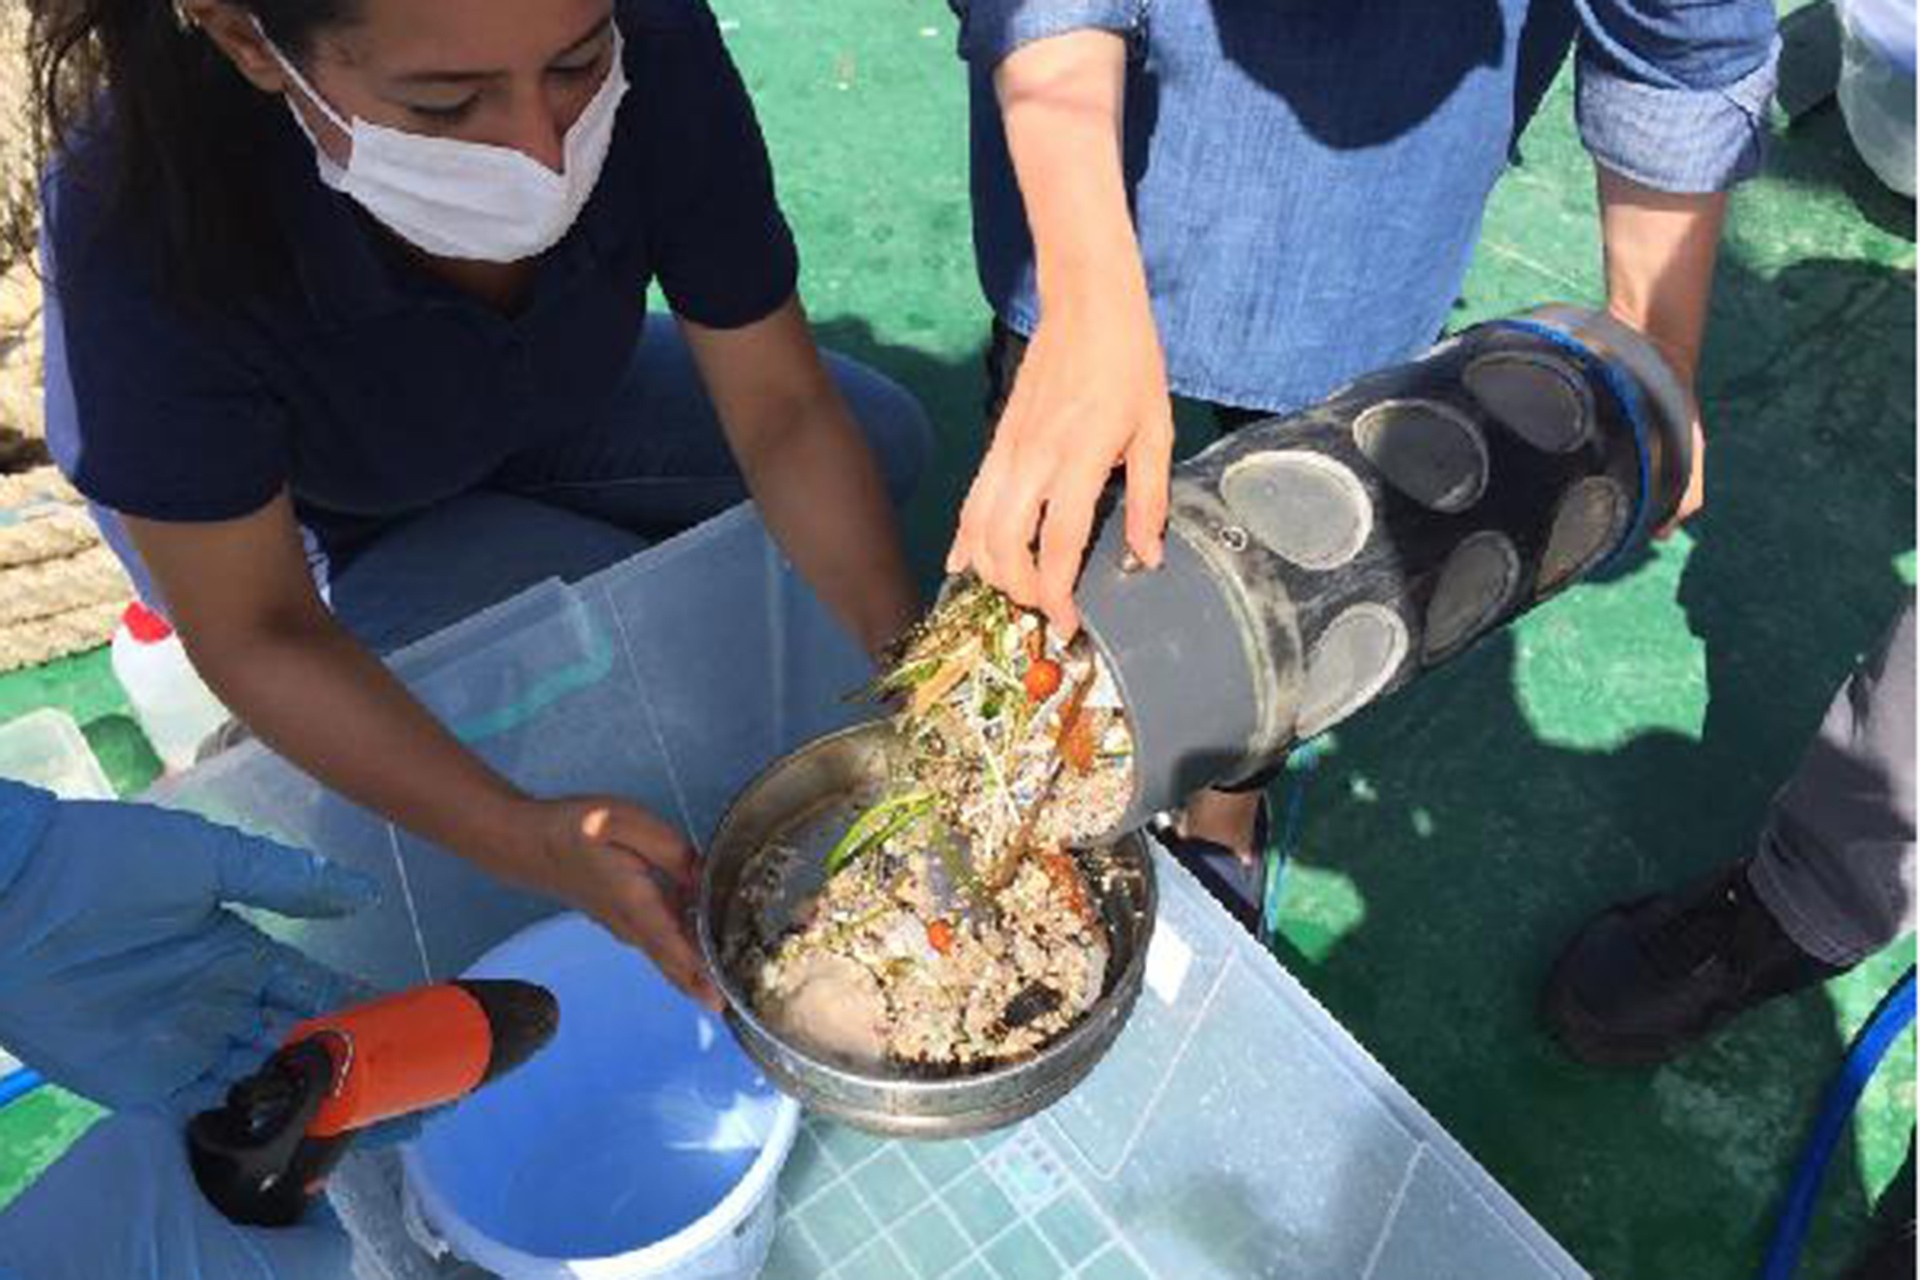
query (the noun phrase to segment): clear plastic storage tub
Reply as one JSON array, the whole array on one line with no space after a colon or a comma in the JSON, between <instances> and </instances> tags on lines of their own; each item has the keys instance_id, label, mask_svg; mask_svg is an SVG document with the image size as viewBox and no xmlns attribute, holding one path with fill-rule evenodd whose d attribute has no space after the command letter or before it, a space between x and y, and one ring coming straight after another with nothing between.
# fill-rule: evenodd
<instances>
[{"instance_id":1,"label":"clear plastic storage tub","mask_svg":"<svg viewBox=\"0 0 1920 1280\"><path fill-rule=\"evenodd\" d=\"M1113 1051L1070 1098L1013 1130L962 1143L892 1143L810 1118L784 1173L770 1278L966 1277L970 1280L1246 1280L1345 1277L1385 1280L1566 1280L1582 1270L1298 984L1171 861L1160 855L1161 906L1144 995ZM446 724L516 782L536 792L607 791L630 795L704 839L732 795L773 757L857 714L842 698L866 677L866 663L742 508L572 587L548 583L397 655L394 667ZM380 908L356 921L297 925L298 941L323 957L387 985L452 975L553 907L489 882L459 860L326 792L256 744L237 749L157 789L154 798L240 822L373 872L388 888ZM385 1275L444 1275L392 1259ZM372 1235L364 1205L351 1220Z\"/></svg>"},{"instance_id":2,"label":"clear plastic storage tub","mask_svg":"<svg viewBox=\"0 0 1920 1280\"><path fill-rule=\"evenodd\" d=\"M115 793L77 723L64 711L49 708L38 710L0 724L0 776L47 789L67 799L113 799Z\"/></svg>"}]
</instances>

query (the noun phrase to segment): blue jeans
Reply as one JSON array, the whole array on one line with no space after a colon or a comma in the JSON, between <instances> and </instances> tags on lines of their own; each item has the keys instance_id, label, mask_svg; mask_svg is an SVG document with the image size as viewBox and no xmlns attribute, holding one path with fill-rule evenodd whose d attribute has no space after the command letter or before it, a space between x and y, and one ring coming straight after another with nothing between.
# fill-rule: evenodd
<instances>
[{"instance_id":1,"label":"blue jeans","mask_svg":"<svg viewBox=\"0 0 1920 1280\"><path fill-rule=\"evenodd\" d=\"M421 511L368 522L324 547L308 535L309 559L336 616L360 641L378 653L390 652L546 579L578 580L747 499L748 494L687 348L673 322L662 316L645 326L624 383L599 427L509 459L483 486ZM916 486L931 454L932 428L917 401L895 382L851 360L827 353L828 368L872 448L895 506L903 504ZM149 602L157 598L116 517L97 510L104 531Z\"/></svg>"}]
</instances>

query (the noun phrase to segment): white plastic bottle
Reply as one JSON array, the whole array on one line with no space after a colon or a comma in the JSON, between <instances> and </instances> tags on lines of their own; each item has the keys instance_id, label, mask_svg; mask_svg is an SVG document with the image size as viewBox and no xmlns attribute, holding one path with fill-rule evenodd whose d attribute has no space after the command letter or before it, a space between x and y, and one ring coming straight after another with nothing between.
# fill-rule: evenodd
<instances>
[{"instance_id":1,"label":"white plastic bottle","mask_svg":"<svg viewBox=\"0 0 1920 1280\"><path fill-rule=\"evenodd\" d=\"M203 741L229 718L229 714L195 671L180 640L163 617L137 601L128 606L112 639L111 664L141 726L168 773L190 768Z\"/></svg>"}]
</instances>

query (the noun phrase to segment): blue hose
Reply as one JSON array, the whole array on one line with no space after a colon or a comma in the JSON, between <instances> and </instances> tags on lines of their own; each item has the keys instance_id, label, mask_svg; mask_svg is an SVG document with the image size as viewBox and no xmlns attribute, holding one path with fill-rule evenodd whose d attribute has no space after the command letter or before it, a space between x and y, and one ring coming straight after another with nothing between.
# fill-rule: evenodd
<instances>
[{"instance_id":1,"label":"blue hose","mask_svg":"<svg viewBox=\"0 0 1920 1280\"><path fill-rule=\"evenodd\" d=\"M44 1077L30 1068L20 1067L0 1077L0 1108L4 1108L35 1090L45 1083Z\"/></svg>"},{"instance_id":2,"label":"blue hose","mask_svg":"<svg viewBox=\"0 0 1920 1280\"><path fill-rule=\"evenodd\" d=\"M1820 1187L1830 1159L1865 1087L1896 1038L1912 1023L1915 1013L1915 970L1910 967L1856 1036L1838 1073L1829 1085L1811 1135L1796 1168L1761 1273L1761 1280L1789 1280L1799 1263Z\"/></svg>"}]
</instances>

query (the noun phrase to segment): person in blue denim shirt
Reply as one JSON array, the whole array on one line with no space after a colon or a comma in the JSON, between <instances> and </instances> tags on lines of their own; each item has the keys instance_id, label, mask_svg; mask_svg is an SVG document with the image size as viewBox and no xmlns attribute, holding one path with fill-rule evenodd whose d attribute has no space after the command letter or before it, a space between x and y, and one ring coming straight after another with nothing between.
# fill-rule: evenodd
<instances>
[{"instance_id":1,"label":"person in blue denim shirt","mask_svg":"<svg viewBox=\"0 0 1920 1280\"><path fill-rule=\"evenodd\" d=\"M1358 374L1415 356L1440 333L1469 264L1488 196L1571 43L1577 47L1579 131L1596 164L1609 310L1653 340L1690 387L1697 361L1727 189L1757 170L1778 45L1772 0L1396 0L1365 4L1313 0L954 0L972 83L972 180L978 275L996 320L989 405L999 422L961 513L947 568L972 569L1070 634L1078 626L1071 595L1102 490L1116 466L1125 469L1127 542L1147 566L1159 562L1173 439L1170 392L1215 406L1224 424L1313 402ZM1252 858L1259 791L1194 796L1180 821L1186 842L1227 860ZM1681 519L1699 507L1701 449Z\"/></svg>"}]
</instances>

